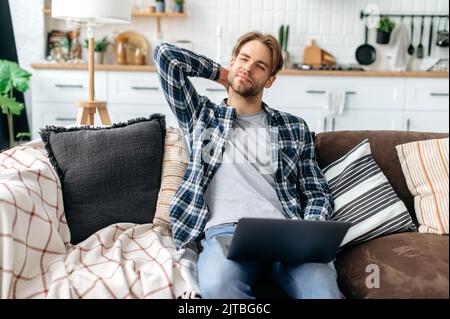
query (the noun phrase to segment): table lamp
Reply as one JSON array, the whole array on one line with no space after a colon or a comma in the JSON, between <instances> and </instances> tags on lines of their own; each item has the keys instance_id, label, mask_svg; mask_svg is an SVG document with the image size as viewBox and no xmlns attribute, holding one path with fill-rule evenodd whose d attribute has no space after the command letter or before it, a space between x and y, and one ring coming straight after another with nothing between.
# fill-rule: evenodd
<instances>
[{"instance_id":1,"label":"table lamp","mask_svg":"<svg viewBox=\"0 0 450 319\"><path fill-rule=\"evenodd\" d=\"M94 28L100 25L107 24L117 24L130 23L131 17L131 0L52 0L52 17L55 18L73 22L78 25L87 26L87 36L89 40L89 58L88 62L89 76L89 96L88 101L79 101L79 109L76 122L77 125L94 125L94 116L97 109L103 125L111 125L111 121L107 109L107 103L104 101L95 101L94 78Z\"/></svg>"}]
</instances>

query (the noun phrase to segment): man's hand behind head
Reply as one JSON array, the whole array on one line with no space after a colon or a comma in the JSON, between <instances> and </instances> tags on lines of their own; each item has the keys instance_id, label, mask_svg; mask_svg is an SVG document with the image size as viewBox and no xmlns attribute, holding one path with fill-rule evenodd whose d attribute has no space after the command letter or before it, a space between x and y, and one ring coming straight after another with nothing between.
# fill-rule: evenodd
<instances>
[{"instance_id":1,"label":"man's hand behind head","mask_svg":"<svg viewBox=\"0 0 450 319\"><path fill-rule=\"evenodd\" d=\"M229 67L224 67L222 66L220 70L220 77L217 82L223 85L226 89L228 92L229 86L228 76L229 74Z\"/></svg>"}]
</instances>

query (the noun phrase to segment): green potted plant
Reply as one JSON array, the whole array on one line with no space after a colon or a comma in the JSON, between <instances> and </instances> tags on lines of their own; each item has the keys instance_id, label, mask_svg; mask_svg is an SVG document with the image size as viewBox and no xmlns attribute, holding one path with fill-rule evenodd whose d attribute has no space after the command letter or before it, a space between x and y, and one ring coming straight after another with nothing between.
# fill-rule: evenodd
<instances>
[{"instance_id":1,"label":"green potted plant","mask_svg":"<svg viewBox=\"0 0 450 319\"><path fill-rule=\"evenodd\" d=\"M7 118L10 148L14 147L15 138L14 137L13 116L15 115L19 116L24 108L24 105L16 100L14 96L14 90L21 92L28 91L31 74L20 67L17 63L5 60L0 60L0 105L2 113L6 114Z\"/></svg>"},{"instance_id":2,"label":"green potted plant","mask_svg":"<svg viewBox=\"0 0 450 319\"><path fill-rule=\"evenodd\" d=\"M175 7L174 8L174 12L178 13L182 13L184 12L183 3L184 5L184 0L174 0Z\"/></svg>"},{"instance_id":3,"label":"green potted plant","mask_svg":"<svg viewBox=\"0 0 450 319\"><path fill-rule=\"evenodd\" d=\"M165 12L165 1L163 0L155 0L155 2L156 12L161 13Z\"/></svg>"},{"instance_id":4,"label":"green potted plant","mask_svg":"<svg viewBox=\"0 0 450 319\"><path fill-rule=\"evenodd\" d=\"M95 40L94 45L94 60L95 64L103 64L104 58L105 53L109 45L111 44L108 39L106 35L105 37L104 37L100 40ZM87 48L89 47L89 42L87 38L85 41L84 47Z\"/></svg>"},{"instance_id":5,"label":"green potted plant","mask_svg":"<svg viewBox=\"0 0 450 319\"><path fill-rule=\"evenodd\" d=\"M377 38L376 42L380 44L388 44L390 39L390 36L395 26L395 23L388 17L382 17L379 22L377 29Z\"/></svg>"},{"instance_id":6,"label":"green potted plant","mask_svg":"<svg viewBox=\"0 0 450 319\"><path fill-rule=\"evenodd\" d=\"M279 38L278 38L282 51L283 60L284 68L288 68L289 66L289 61L290 59L288 49L289 33L289 29L290 29L289 25L281 25L280 29L279 30Z\"/></svg>"}]
</instances>

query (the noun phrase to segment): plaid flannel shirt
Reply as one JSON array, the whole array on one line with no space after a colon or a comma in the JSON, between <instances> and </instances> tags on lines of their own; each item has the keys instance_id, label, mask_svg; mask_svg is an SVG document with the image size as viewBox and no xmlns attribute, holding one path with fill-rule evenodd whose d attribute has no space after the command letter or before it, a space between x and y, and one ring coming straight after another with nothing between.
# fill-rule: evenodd
<instances>
[{"instance_id":1,"label":"plaid flannel shirt","mask_svg":"<svg viewBox=\"0 0 450 319\"><path fill-rule=\"evenodd\" d=\"M228 106L225 100L219 105L213 103L205 96L199 96L188 77L200 77L216 81L219 79L221 66L208 58L185 49L164 43L155 47L154 58L161 85L169 105L179 123L181 129L188 141L190 152L189 163L182 183L173 198L169 210L170 219L174 239L177 249L183 248L188 244L199 240L202 236L208 217L208 210L203 194L220 165L223 153L236 113L235 108ZM283 208L283 214L290 219L327 220L333 209L333 201L329 187L316 161L313 139L304 120L299 117L273 109L262 103L268 118L272 162L275 178L276 192Z\"/></svg>"}]
</instances>

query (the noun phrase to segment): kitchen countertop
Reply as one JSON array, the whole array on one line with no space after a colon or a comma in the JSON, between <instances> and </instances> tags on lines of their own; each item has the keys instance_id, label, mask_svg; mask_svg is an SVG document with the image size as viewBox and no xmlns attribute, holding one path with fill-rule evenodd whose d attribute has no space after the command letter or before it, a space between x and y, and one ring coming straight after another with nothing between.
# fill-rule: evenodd
<instances>
[{"instance_id":1,"label":"kitchen countertop","mask_svg":"<svg viewBox=\"0 0 450 319\"><path fill-rule=\"evenodd\" d=\"M351 76L374 77L405 77L428 78L448 78L450 74L446 71L435 72L417 71L407 71L403 72L393 71L345 71L323 70L304 70L288 69L280 71L279 75L292 75L301 76L305 75L322 76ZM151 72L156 72L156 69L154 65L146 65L142 66L136 65L96 65L94 69L101 71ZM30 66L35 69L64 70L87 70L87 64L52 63L34 63Z\"/></svg>"}]
</instances>

